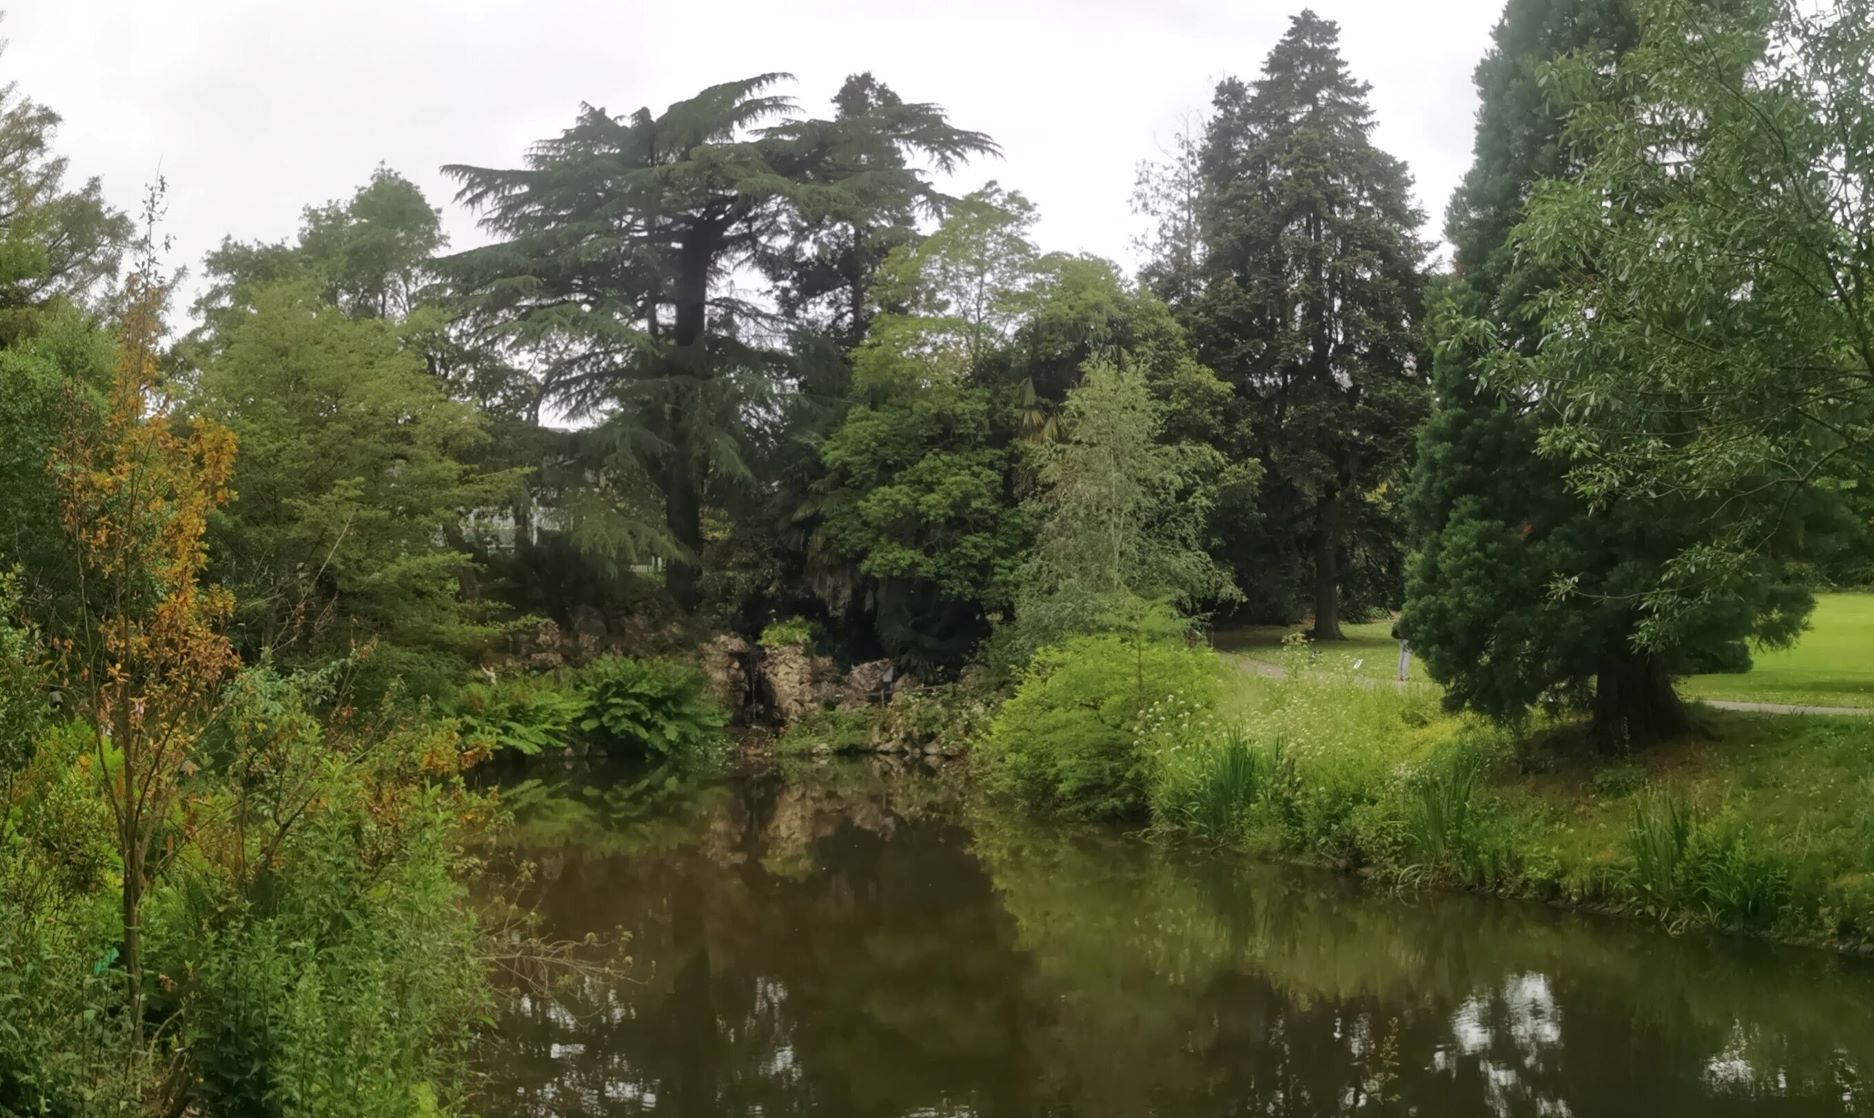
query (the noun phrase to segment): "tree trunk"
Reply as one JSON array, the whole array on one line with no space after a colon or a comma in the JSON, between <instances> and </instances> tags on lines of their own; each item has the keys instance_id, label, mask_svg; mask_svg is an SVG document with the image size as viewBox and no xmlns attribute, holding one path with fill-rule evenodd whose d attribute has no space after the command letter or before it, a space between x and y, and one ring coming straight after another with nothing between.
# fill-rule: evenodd
<instances>
[{"instance_id":1,"label":"tree trunk","mask_svg":"<svg viewBox=\"0 0 1874 1118\"><path fill-rule=\"evenodd\" d=\"M130 1027L131 1059L141 1060L144 1038L140 911L143 897L146 846L142 834L144 825L139 790L143 760L132 722L131 707L127 686L117 682L111 714L112 735L121 752L121 809L117 817L122 874L121 907L123 947L122 958L126 979L126 1011ZM124 630L120 621L120 640Z\"/></svg>"},{"instance_id":2,"label":"tree trunk","mask_svg":"<svg viewBox=\"0 0 1874 1118\"><path fill-rule=\"evenodd\" d=\"M127 834L124 841L125 858L123 869L122 905L123 961L126 977L126 1010L131 1032L132 1058L140 1058L143 1045L144 1026L140 915L143 889L142 878L144 867L137 838Z\"/></svg>"},{"instance_id":3,"label":"tree trunk","mask_svg":"<svg viewBox=\"0 0 1874 1118\"><path fill-rule=\"evenodd\" d=\"M1624 656L1607 662L1597 676L1593 707L1592 736L1599 747L1607 751L1619 751L1658 743L1690 729L1685 710L1674 689L1670 675L1656 656Z\"/></svg>"},{"instance_id":4,"label":"tree trunk","mask_svg":"<svg viewBox=\"0 0 1874 1118\"><path fill-rule=\"evenodd\" d=\"M1314 559L1314 616L1313 639L1320 641L1337 641L1346 639L1340 627L1338 600L1339 567L1338 562L1341 539L1341 499L1337 490L1324 500L1319 510Z\"/></svg>"},{"instance_id":5,"label":"tree trunk","mask_svg":"<svg viewBox=\"0 0 1874 1118\"><path fill-rule=\"evenodd\" d=\"M693 612L701 603L700 581L702 544L702 469L699 424L707 422L699 413L705 404L703 389L710 373L707 352L707 308L709 265L714 250L710 243L699 236L699 241L684 245L679 260L675 294L674 358L668 374L674 381L666 409L667 429L670 445L661 472L664 492L667 528L682 552L669 562L667 589L680 608Z\"/></svg>"},{"instance_id":6,"label":"tree trunk","mask_svg":"<svg viewBox=\"0 0 1874 1118\"><path fill-rule=\"evenodd\" d=\"M700 485L681 450L674 452L665 472L666 525L672 537L685 554L670 559L667 571L666 586L676 604L685 611L694 611L701 603L700 562L703 545L702 535Z\"/></svg>"}]
</instances>

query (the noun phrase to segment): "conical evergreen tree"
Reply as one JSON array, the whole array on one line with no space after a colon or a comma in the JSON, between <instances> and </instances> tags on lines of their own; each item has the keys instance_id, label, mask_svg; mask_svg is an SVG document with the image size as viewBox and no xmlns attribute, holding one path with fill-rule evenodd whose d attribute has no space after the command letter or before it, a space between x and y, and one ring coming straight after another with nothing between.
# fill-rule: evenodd
<instances>
[{"instance_id":1,"label":"conical evergreen tree","mask_svg":"<svg viewBox=\"0 0 1874 1118\"><path fill-rule=\"evenodd\" d=\"M1257 456L1266 468L1261 504L1262 543L1253 555L1234 557L1246 588L1260 585L1284 612L1297 597L1311 598L1317 638L1340 639L1341 598L1352 541L1372 524L1373 495L1401 466L1424 401L1424 380L1414 353L1414 322L1422 296L1424 247L1415 234L1424 217L1413 207L1405 164L1372 145L1368 85L1353 79L1338 51L1338 26L1304 10L1268 57L1261 78L1251 87L1231 78L1219 84L1201 158L1204 286L1188 317L1199 357L1235 389L1240 411L1238 457Z\"/></svg>"}]
</instances>

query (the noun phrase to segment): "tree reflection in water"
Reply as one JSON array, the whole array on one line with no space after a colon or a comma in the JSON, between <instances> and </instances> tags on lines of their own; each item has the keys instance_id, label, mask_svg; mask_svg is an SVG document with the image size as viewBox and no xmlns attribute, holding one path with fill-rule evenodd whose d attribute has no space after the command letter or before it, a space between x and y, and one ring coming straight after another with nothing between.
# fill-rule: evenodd
<instances>
[{"instance_id":1,"label":"tree reflection in water","mask_svg":"<svg viewBox=\"0 0 1874 1118\"><path fill-rule=\"evenodd\" d=\"M629 930L634 963L629 981L588 980L554 998L518 997L489 1056L488 1112L548 1115L1077 1115L1090 1117L1375 1114L1553 1116L1860 1113L1860 1070L1874 1065L1874 969L1862 961L1713 940L1673 940L1630 925L1468 897L1388 899L1331 875L1254 865L1234 856L1155 846L1139 839L1014 821L966 802L960 778L913 765L870 761L754 772L701 790L587 774L521 786L511 850L541 867L534 891L549 932L566 937Z\"/></svg>"}]
</instances>

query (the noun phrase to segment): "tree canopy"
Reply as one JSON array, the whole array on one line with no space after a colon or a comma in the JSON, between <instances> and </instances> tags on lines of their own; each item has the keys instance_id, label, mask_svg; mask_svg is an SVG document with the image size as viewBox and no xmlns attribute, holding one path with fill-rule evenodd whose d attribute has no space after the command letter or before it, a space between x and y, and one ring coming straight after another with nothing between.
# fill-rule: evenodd
<instances>
[{"instance_id":1,"label":"tree canopy","mask_svg":"<svg viewBox=\"0 0 1874 1118\"><path fill-rule=\"evenodd\" d=\"M943 170L996 149L985 136L951 126L937 106L886 97L852 97L833 119L799 117L791 100L769 92L788 75L768 73L712 87L657 114L645 108L621 118L589 105L561 136L536 144L525 168L509 170L464 166L446 168L463 184L458 200L483 211L483 227L505 240L451 258L447 263L471 313L517 345L546 347L545 390L571 414L603 418L661 494L668 531L670 591L685 609L698 606L704 504L718 488L748 481L741 418L771 396L782 358L760 336L776 323L772 312L724 286L735 268L759 264L777 238L828 225L865 226L898 220L907 207L938 208L944 199L903 156L914 153Z\"/></svg>"}]
</instances>

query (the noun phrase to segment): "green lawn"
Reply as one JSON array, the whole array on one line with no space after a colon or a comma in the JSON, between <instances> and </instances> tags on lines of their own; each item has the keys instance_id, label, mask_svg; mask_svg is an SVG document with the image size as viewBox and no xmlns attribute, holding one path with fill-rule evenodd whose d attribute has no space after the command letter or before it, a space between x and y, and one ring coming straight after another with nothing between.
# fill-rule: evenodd
<instances>
[{"instance_id":1,"label":"green lawn","mask_svg":"<svg viewBox=\"0 0 1874 1118\"><path fill-rule=\"evenodd\" d=\"M1754 665L1748 673L1695 676L1684 681L1681 689L1688 697L1786 704L1874 708L1874 594L1820 594L1810 628L1788 649L1754 652Z\"/></svg>"},{"instance_id":2,"label":"green lawn","mask_svg":"<svg viewBox=\"0 0 1874 1118\"><path fill-rule=\"evenodd\" d=\"M1747 673L1694 676L1682 681L1681 690L1688 698L1736 700L1779 704L1874 708L1874 593L1819 594L1811 625L1790 648L1755 652L1753 669ZM1392 621L1342 626L1348 640L1316 644L1322 667L1379 679L1395 679L1399 644L1390 634ZM1213 635L1216 649L1278 664L1285 663L1284 636L1306 628L1262 625L1219 628ZM1410 679L1429 683L1420 659L1412 659Z\"/></svg>"},{"instance_id":3,"label":"green lawn","mask_svg":"<svg viewBox=\"0 0 1874 1118\"><path fill-rule=\"evenodd\" d=\"M1341 642L1321 642L1310 647L1320 652L1320 665L1329 669L1345 671L1377 679L1396 679L1399 642L1390 635L1392 621L1381 622L1342 625L1343 632L1348 639ZM1214 633L1214 645L1220 652L1233 652L1278 664L1285 662L1284 637L1293 632L1305 632L1305 626L1293 627L1264 625L1221 628ZM1421 660L1414 657L1408 673L1413 681L1428 682Z\"/></svg>"}]
</instances>

